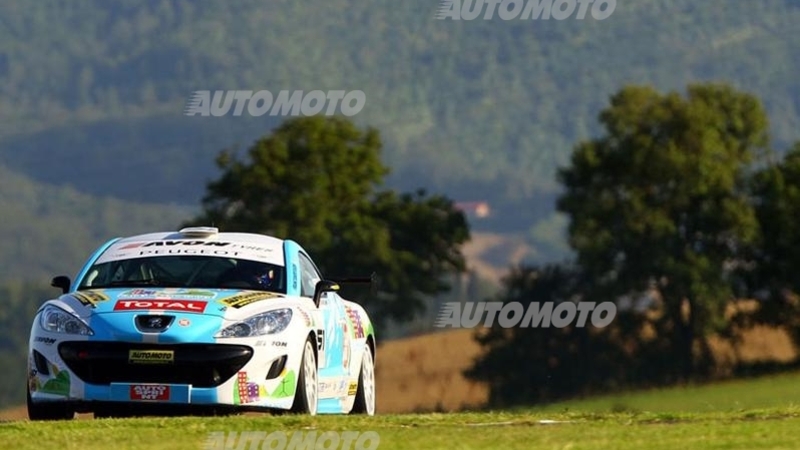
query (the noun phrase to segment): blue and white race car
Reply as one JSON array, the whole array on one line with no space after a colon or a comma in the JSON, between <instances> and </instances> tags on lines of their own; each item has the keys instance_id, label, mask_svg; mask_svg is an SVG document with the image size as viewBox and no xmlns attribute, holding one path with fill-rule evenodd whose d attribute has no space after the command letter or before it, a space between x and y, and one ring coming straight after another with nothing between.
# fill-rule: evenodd
<instances>
[{"instance_id":1,"label":"blue and white race car","mask_svg":"<svg viewBox=\"0 0 800 450\"><path fill-rule=\"evenodd\" d=\"M324 279L307 253L294 241L247 233L220 233L216 228L196 227L174 232L148 234L109 241L91 256L73 282L65 276L53 278L53 286L61 288L64 295L44 303L35 316L29 342L27 402L31 420L60 420L73 418L75 413L93 412L96 417L132 415L144 411L210 411L214 413L248 410L287 410L305 414L342 413L375 414L375 332L364 308L339 296L337 282Z\"/></svg>"}]
</instances>

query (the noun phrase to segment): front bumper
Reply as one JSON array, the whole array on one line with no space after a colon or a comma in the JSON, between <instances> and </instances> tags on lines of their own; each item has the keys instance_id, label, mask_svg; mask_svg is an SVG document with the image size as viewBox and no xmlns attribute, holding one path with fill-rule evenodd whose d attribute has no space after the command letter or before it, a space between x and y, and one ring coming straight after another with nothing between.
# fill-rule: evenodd
<instances>
[{"instance_id":1,"label":"front bumper","mask_svg":"<svg viewBox=\"0 0 800 450\"><path fill-rule=\"evenodd\" d=\"M156 383L180 385L190 385L197 388L217 387L232 377L252 359L255 350L245 345L217 344L177 344L156 346L140 343L135 344L114 342L64 342L58 346L59 355L71 372L88 384L108 386L117 383Z\"/></svg>"},{"instance_id":2,"label":"front bumper","mask_svg":"<svg viewBox=\"0 0 800 450\"><path fill-rule=\"evenodd\" d=\"M32 401L37 403L51 401L74 403L76 411L85 412L94 411L106 404L159 404L177 406L228 406L246 408L290 409L293 401L296 384L296 372L299 358L290 358L289 349L272 345L268 346L262 341L215 344L206 343L154 344L83 340L62 342L51 346L31 349L29 383Z\"/></svg>"}]
</instances>

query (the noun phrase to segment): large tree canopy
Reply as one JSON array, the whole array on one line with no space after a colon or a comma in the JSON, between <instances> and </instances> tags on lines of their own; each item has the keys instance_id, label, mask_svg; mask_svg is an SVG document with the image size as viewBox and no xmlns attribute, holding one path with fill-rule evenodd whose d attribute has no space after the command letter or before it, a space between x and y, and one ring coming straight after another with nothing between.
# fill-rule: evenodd
<instances>
[{"instance_id":1,"label":"large tree canopy","mask_svg":"<svg viewBox=\"0 0 800 450\"><path fill-rule=\"evenodd\" d=\"M581 268L593 277L598 295L612 296L640 295L655 287L660 294L665 314L656 325L660 335L670 341L674 359L685 377L693 371L692 350L695 338L724 325L724 309L732 297L728 266L742 247L752 242L757 234L757 221L746 191L746 179L750 166L768 145L767 118L759 101L752 96L719 84L691 85L685 98L676 92L663 95L648 87L628 87L612 97L610 106L601 113L600 120L606 131L605 136L577 145L569 167L559 173L566 190L558 204L559 209L570 216L569 238Z\"/></svg>"},{"instance_id":2,"label":"large tree canopy","mask_svg":"<svg viewBox=\"0 0 800 450\"><path fill-rule=\"evenodd\" d=\"M376 129L361 130L345 118L320 116L289 120L253 145L243 161L231 150L224 150L216 159L222 175L210 183L203 201L203 213L189 224L212 224L226 231L241 231L261 233L295 240L305 247L326 275L335 276L378 274L381 287L375 296L359 290L346 292L365 304L379 322L389 318L408 320L423 307L425 298L449 290L446 274L464 271L465 264L460 246L470 238L465 216L445 197L428 195L424 192L401 194L379 189L388 170L380 161L381 140Z\"/></svg>"},{"instance_id":3,"label":"large tree canopy","mask_svg":"<svg viewBox=\"0 0 800 450\"><path fill-rule=\"evenodd\" d=\"M759 239L749 248L747 264L742 264L741 271L747 292L762 300L754 314L741 313L736 316L737 324L744 327L757 323L785 327L791 333L796 345L800 344L800 302L797 297L800 292L800 280L797 276L797 269L800 265L800 230L796 224L800 215L800 141L777 163L762 168L752 176L752 190L756 214L760 228Z\"/></svg>"}]
</instances>

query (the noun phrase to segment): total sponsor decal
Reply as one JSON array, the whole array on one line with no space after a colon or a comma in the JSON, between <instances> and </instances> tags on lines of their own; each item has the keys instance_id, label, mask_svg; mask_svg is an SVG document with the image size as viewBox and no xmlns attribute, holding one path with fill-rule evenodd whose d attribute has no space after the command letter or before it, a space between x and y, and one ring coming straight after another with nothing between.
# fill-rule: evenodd
<instances>
[{"instance_id":1,"label":"total sponsor decal","mask_svg":"<svg viewBox=\"0 0 800 450\"><path fill-rule=\"evenodd\" d=\"M177 300L118 300L114 308L115 311L153 310L161 310L178 311L198 313L203 313L207 305L207 302L201 301Z\"/></svg>"},{"instance_id":2,"label":"total sponsor decal","mask_svg":"<svg viewBox=\"0 0 800 450\"><path fill-rule=\"evenodd\" d=\"M150 289L133 289L124 292L119 295L118 299L146 299L167 300L171 299L180 300L210 300L216 297L216 292L193 289L162 290Z\"/></svg>"},{"instance_id":3,"label":"total sponsor decal","mask_svg":"<svg viewBox=\"0 0 800 450\"><path fill-rule=\"evenodd\" d=\"M254 293L240 294L221 300L220 302L228 307L232 307L238 309L253 303L260 301L281 297L281 294L270 292L252 292Z\"/></svg>"},{"instance_id":4,"label":"total sponsor decal","mask_svg":"<svg viewBox=\"0 0 800 450\"><path fill-rule=\"evenodd\" d=\"M172 364L174 361L174 351L170 350L130 350L128 359L130 364Z\"/></svg>"},{"instance_id":5,"label":"total sponsor decal","mask_svg":"<svg viewBox=\"0 0 800 450\"><path fill-rule=\"evenodd\" d=\"M95 308L97 303L108 301L109 297L103 293L98 291L85 291L81 292L76 292L70 295L78 301L85 306L89 306Z\"/></svg>"},{"instance_id":6,"label":"total sponsor decal","mask_svg":"<svg viewBox=\"0 0 800 450\"><path fill-rule=\"evenodd\" d=\"M166 385L130 385L130 399L137 401L168 401L170 397L170 386Z\"/></svg>"}]
</instances>

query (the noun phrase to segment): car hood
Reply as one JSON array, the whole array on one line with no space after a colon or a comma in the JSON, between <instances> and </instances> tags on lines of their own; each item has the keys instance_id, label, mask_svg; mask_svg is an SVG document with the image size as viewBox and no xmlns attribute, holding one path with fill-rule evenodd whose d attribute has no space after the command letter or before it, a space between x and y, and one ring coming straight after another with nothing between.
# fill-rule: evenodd
<instances>
[{"instance_id":1,"label":"car hood","mask_svg":"<svg viewBox=\"0 0 800 450\"><path fill-rule=\"evenodd\" d=\"M74 312L83 317L98 314L125 313L137 312L142 313L162 312L196 314L232 317L225 312L232 308L242 315L247 315L268 306L276 306L286 299L286 295L270 292L246 290L187 288L151 288L125 288L82 290L62 295L58 300L69 307Z\"/></svg>"}]
</instances>

